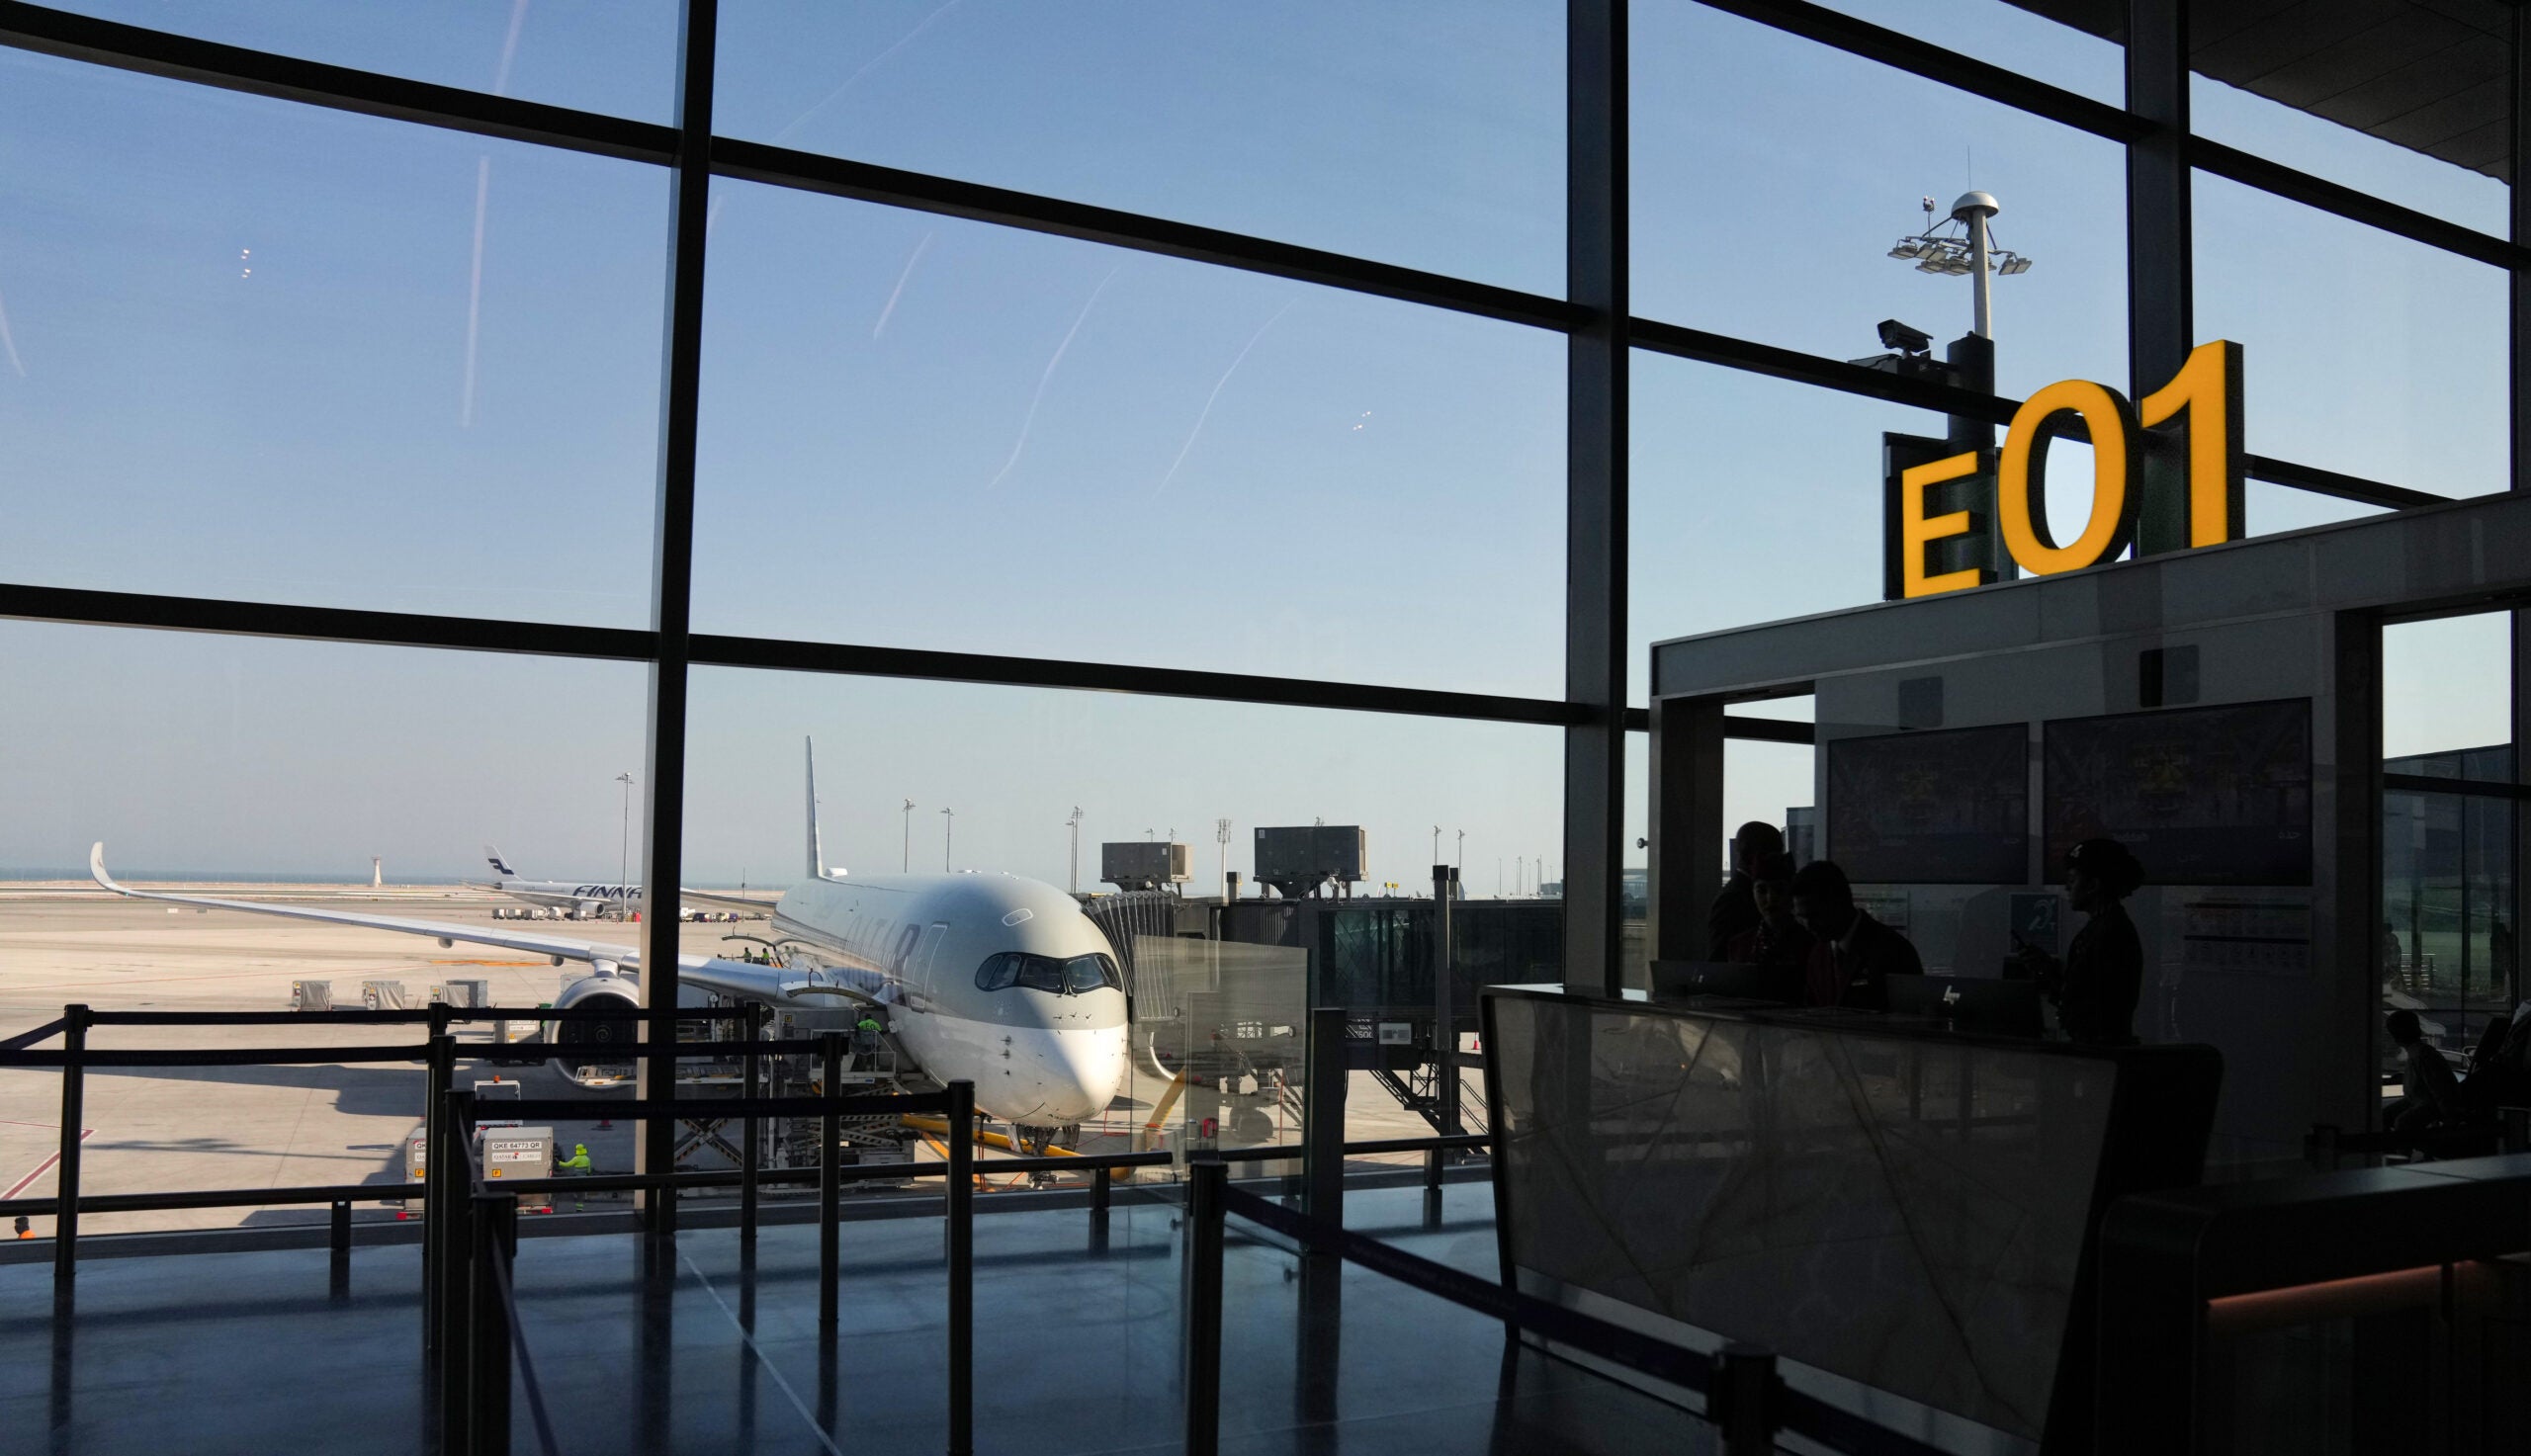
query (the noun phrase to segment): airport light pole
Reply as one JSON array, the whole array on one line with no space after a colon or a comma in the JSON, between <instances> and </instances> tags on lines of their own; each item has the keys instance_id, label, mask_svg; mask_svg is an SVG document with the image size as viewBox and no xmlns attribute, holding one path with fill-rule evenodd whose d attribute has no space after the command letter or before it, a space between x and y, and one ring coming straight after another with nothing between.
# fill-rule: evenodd
<instances>
[{"instance_id":1,"label":"airport light pole","mask_svg":"<svg viewBox=\"0 0 2531 1456\"><path fill-rule=\"evenodd\" d=\"M1456 830L1456 852L1454 858L1454 867L1463 870L1465 830Z\"/></svg>"},{"instance_id":2,"label":"airport light pole","mask_svg":"<svg viewBox=\"0 0 2531 1456\"><path fill-rule=\"evenodd\" d=\"M1939 230L1933 220L1935 205L1932 198L1922 200L1927 224L1921 233L1904 236L1890 249L1889 256L1914 263L1918 272L1972 278L1972 333L1991 342L1993 338L1992 280L1996 275L2013 276L2029 271L2034 260L1993 245L1989 221L2000 213L2000 205L1990 193L1971 191L1959 198L1953 206L1949 220L1961 224L1963 231L1957 234Z\"/></svg>"},{"instance_id":3,"label":"airport light pole","mask_svg":"<svg viewBox=\"0 0 2531 1456\"><path fill-rule=\"evenodd\" d=\"M901 873L910 873L911 813L916 808L916 802L908 798L903 801L902 816L904 823L903 845L901 852Z\"/></svg>"},{"instance_id":4,"label":"airport light pole","mask_svg":"<svg viewBox=\"0 0 2531 1456\"><path fill-rule=\"evenodd\" d=\"M631 789L635 781L630 771L617 775L617 781L624 786L622 827L620 833L619 885L629 884L629 802Z\"/></svg>"},{"instance_id":5,"label":"airport light pole","mask_svg":"<svg viewBox=\"0 0 2531 1456\"><path fill-rule=\"evenodd\" d=\"M1078 896L1079 836L1079 829L1084 817L1084 811L1076 805L1065 821L1071 832L1069 891L1072 895Z\"/></svg>"},{"instance_id":6,"label":"airport light pole","mask_svg":"<svg viewBox=\"0 0 2531 1456\"><path fill-rule=\"evenodd\" d=\"M944 873L951 873L951 847L954 822L954 809L945 806L940 812L944 818Z\"/></svg>"},{"instance_id":7,"label":"airport light pole","mask_svg":"<svg viewBox=\"0 0 2531 1456\"><path fill-rule=\"evenodd\" d=\"M1229 817L1216 817L1217 859L1217 886L1221 891L1225 904L1229 899L1226 862L1227 850L1232 822Z\"/></svg>"}]
</instances>

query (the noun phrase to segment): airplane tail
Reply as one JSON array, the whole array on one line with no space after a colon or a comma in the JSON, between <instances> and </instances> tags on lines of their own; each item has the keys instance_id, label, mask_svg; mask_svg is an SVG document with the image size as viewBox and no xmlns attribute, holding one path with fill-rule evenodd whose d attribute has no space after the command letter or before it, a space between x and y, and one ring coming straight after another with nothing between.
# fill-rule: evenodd
<instances>
[{"instance_id":1,"label":"airplane tail","mask_svg":"<svg viewBox=\"0 0 2531 1456\"><path fill-rule=\"evenodd\" d=\"M813 739L804 737L806 781L806 842L807 872L811 879L822 880L828 877L823 856L815 779Z\"/></svg>"},{"instance_id":2,"label":"airplane tail","mask_svg":"<svg viewBox=\"0 0 2531 1456\"><path fill-rule=\"evenodd\" d=\"M516 872L506 864L497 848L487 842L483 846L486 859L496 876L504 879L519 878Z\"/></svg>"}]
</instances>

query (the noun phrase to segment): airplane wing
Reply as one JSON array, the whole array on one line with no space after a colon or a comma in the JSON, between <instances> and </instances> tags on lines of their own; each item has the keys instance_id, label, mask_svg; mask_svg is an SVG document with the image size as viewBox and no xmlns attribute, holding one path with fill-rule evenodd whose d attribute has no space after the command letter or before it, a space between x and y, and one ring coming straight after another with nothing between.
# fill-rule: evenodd
<instances>
[{"instance_id":1,"label":"airplane wing","mask_svg":"<svg viewBox=\"0 0 2531 1456\"><path fill-rule=\"evenodd\" d=\"M637 967L640 955L637 946L598 942L574 937L511 930L496 926L428 921L313 907L133 890L115 881L105 867L102 841L92 847L90 870L99 887L125 897L431 936L446 948L460 941L545 956L559 963L567 960Z\"/></svg>"},{"instance_id":2,"label":"airplane wing","mask_svg":"<svg viewBox=\"0 0 2531 1456\"><path fill-rule=\"evenodd\" d=\"M777 907L779 899L763 899L734 894L705 892L682 888L679 893L679 899L689 903L749 910L770 911Z\"/></svg>"},{"instance_id":3,"label":"airplane wing","mask_svg":"<svg viewBox=\"0 0 2531 1456\"><path fill-rule=\"evenodd\" d=\"M100 888L130 898L286 917L432 937L445 948L463 942L540 955L556 962L580 961L605 969L639 970L639 947L576 937L465 923L422 920L314 907L134 890L115 882L104 864L104 844L92 846L90 871ZM689 954L678 957L685 985L777 1004L832 1006L846 1002L874 1000L885 980L874 973L819 970L811 972ZM766 902L729 899L734 902L763 908Z\"/></svg>"}]
</instances>

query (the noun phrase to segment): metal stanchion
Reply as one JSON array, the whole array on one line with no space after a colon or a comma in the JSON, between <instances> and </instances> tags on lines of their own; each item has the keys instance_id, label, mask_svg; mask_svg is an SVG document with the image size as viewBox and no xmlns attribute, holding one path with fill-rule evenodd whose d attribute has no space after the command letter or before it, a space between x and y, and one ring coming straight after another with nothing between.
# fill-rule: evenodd
<instances>
[{"instance_id":1,"label":"metal stanchion","mask_svg":"<svg viewBox=\"0 0 2531 1456\"><path fill-rule=\"evenodd\" d=\"M1423 1207L1424 1222L1428 1229L1438 1228L1441 1221L1442 1213L1444 1152L1440 1147L1426 1150Z\"/></svg>"},{"instance_id":2,"label":"metal stanchion","mask_svg":"<svg viewBox=\"0 0 2531 1456\"><path fill-rule=\"evenodd\" d=\"M424 1176L422 1264L425 1291L437 1291L436 1265L445 1255L445 1220L433 1217L431 1193L439 1187L437 1177L443 1162L443 1141L446 1097L453 1083L454 1043L437 1020L446 1007L434 1002L435 1024L426 1047L427 1081L423 1121ZM440 1302L427 1297L423 1302L425 1352L437 1352L442 1342Z\"/></svg>"},{"instance_id":3,"label":"metal stanchion","mask_svg":"<svg viewBox=\"0 0 2531 1456\"><path fill-rule=\"evenodd\" d=\"M947 1230L949 1456L973 1456L973 1348L974 1083L961 1080L947 1084L949 1139L946 1206Z\"/></svg>"},{"instance_id":4,"label":"metal stanchion","mask_svg":"<svg viewBox=\"0 0 2531 1456\"><path fill-rule=\"evenodd\" d=\"M511 1420L511 1343L506 1312L495 1264L515 1235L516 1198L480 1192L468 1198L472 1264L466 1283L468 1314L466 1333L471 1456L508 1456Z\"/></svg>"},{"instance_id":5,"label":"metal stanchion","mask_svg":"<svg viewBox=\"0 0 2531 1456\"><path fill-rule=\"evenodd\" d=\"M1314 1224L1328 1230L1342 1230L1344 1219L1344 1138L1348 1073L1345 1041L1345 1010L1341 1007L1321 1007L1310 1010L1306 1063L1303 1176L1306 1190L1305 1209ZM1312 1252L1321 1252L1333 1246L1314 1242Z\"/></svg>"},{"instance_id":6,"label":"metal stanchion","mask_svg":"<svg viewBox=\"0 0 2531 1456\"><path fill-rule=\"evenodd\" d=\"M329 1207L329 1297L338 1303L349 1296L351 1237L351 1204L344 1200L336 1200Z\"/></svg>"},{"instance_id":7,"label":"metal stanchion","mask_svg":"<svg viewBox=\"0 0 2531 1456\"><path fill-rule=\"evenodd\" d=\"M839 1165L840 1118L833 1105L840 1092L842 1035L836 1032L821 1033L822 1090L828 1109L822 1116L819 1197L820 1242L820 1327L829 1329L835 1328L838 1317L839 1247Z\"/></svg>"},{"instance_id":8,"label":"metal stanchion","mask_svg":"<svg viewBox=\"0 0 2531 1456\"><path fill-rule=\"evenodd\" d=\"M761 1126L759 1119L750 1114L742 1121L744 1140L742 1165L740 1237L742 1243L751 1244L757 1236ZM762 1095L761 1057L751 1049L743 1058L744 1097L751 1102ZM751 1043L763 1041L765 1007L751 1004L744 1023L744 1037Z\"/></svg>"},{"instance_id":9,"label":"metal stanchion","mask_svg":"<svg viewBox=\"0 0 2531 1456\"><path fill-rule=\"evenodd\" d=\"M1777 1371L1777 1358L1771 1350L1732 1343L1713 1356L1712 1376L1707 1395L1707 1416L1721 1437L1723 1456L1773 1456L1780 1421L1782 1381Z\"/></svg>"},{"instance_id":10,"label":"metal stanchion","mask_svg":"<svg viewBox=\"0 0 2531 1456\"><path fill-rule=\"evenodd\" d=\"M1223 1281L1224 1199L1228 1166L1216 1155L1196 1154L1188 1163L1187 1327L1183 1345L1186 1352L1184 1452L1189 1456L1215 1456L1218 1450Z\"/></svg>"},{"instance_id":11,"label":"metal stanchion","mask_svg":"<svg viewBox=\"0 0 2531 1456\"><path fill-rule=\"evenodd\" d=\"M60 1121L57 1147L54 1280L56 1301L68 1298L74 1286L81 1179L82 1127L84 1114L84 1056L91 1009L83 1003L64 1006L64 1059L60 1099Z\"/></svg>"},{"instance_id":12,"label":"metal stanchion","mask_svg":"<svg viewBox=\"0 0 2531 1456\"><path fill-rule=\"evenodd\" d=\"M428 1151L426 1170L428 1227L440 1230L437 1260L425 1303L432 1307L439 1334L440 1426L443 1456L473 1456L472 1289L476 1273L466 1146L473 1127L473 1094L453 1089L443 1097L439 1144Z\"/></svg>"},{"instance_id":13,"label":"metal stanchion","mask_svg":"<svg viewBox=\"0 0 2531 1456\"><path fill-rule=\"evenodd\" d=\"M1111 1168L1102 1164L1093 1171L1090 1201L1091 1244L1092 1251L1105 1252L1108 1246L1113 1177Z\"/></svg>"}]
</instances>

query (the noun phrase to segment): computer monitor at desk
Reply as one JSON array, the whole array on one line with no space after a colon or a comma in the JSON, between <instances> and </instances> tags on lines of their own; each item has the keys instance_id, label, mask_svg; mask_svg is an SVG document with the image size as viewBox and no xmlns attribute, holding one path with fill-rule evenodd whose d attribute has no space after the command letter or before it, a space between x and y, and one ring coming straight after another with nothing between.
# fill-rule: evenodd
<instances>
[{"instance_id":1,"label":"computer monitor at desk","mask_svg":"<svg viewBox=\"0 0 2531 1456\"><path fill-rule=\"evenodd\" d=\"M1888 1010L1893 1016L1920 1017L1944 1023L1949 1029L1999 1035L2038 1037L2044 1033L2039 986L2034 981L1933 976L1893 976L1886 980Z\"/></svg>"}]
</instances>

